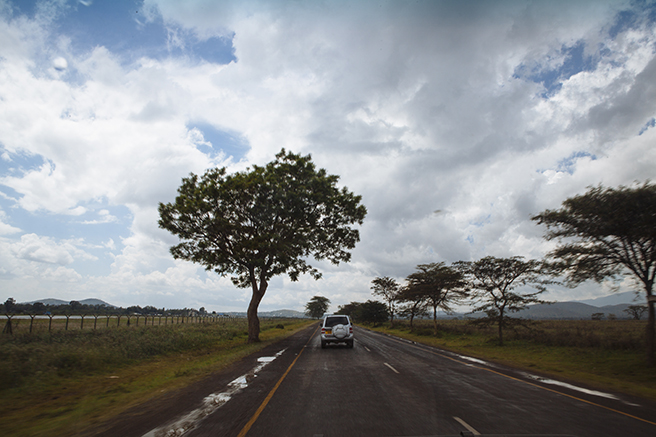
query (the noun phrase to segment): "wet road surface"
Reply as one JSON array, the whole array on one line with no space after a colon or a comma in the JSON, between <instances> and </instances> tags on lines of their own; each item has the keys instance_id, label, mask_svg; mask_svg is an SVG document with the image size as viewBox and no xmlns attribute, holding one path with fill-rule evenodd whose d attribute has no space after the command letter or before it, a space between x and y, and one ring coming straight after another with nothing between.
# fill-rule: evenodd
<instances>
[{"instance_id":1,"label":"wet road surface","mask_svg":"<svg viewBox=\"0 0 656 437\"><path fill-rule=\"evenodd\" d=\"M173 435L196 436L419 436L458 435L462 432L483 435L656 436L656 411L653 404L625 396L580 390L575 386L557 385L557 381L541 381L529 375L476 360L361 329L355 328L356 343L353 349L338 345L321 350L318 332L314 325L284 341L268 347L256 356L245 360L242 367L208 379L205 393L192 400L190 396L184 397L184 404L171 409L166 421L155 426L144 412L143 419L147 426L130 427L127 421L120 430L122 435L157 436Z\"/></svg>"}]
</instances>

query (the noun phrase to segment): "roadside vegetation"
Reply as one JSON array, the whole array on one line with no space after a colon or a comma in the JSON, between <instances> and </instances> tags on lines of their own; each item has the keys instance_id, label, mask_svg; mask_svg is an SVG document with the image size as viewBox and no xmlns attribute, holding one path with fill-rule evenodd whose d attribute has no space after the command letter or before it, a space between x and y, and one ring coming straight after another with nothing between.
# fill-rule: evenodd
<instances>
[{"instance_id":1,"label":"roadside vegetation","mask_svg":"<svg viewBox=\"0 0 656 437\"><path fill-rule=\"evenodd\" d=\"M300 319L262 319L261 343L247 344L248 326L245 317L208 324L183 324L162 326L122 327L113 329L61 331L0 335L0 426L3 435L71 435L112 416L157 394L186 385L224 367L237 360L291 334L313 322Z\"/></svg>"},{"instance_id":2,"label":"roadside vegetation","mask_svg":"<svg viewBox=\"0 0 656 437\"><path fill-rule=\"evenodd\" d=\"M477 324L475 320L440 320L436 336L432 320L415 320L412 330L408 320L397 320L392 328L388 322L379 326L365 325L367 328L428 345L525 370L534 374L586 385L596 389L628 394L656 400L656 374L644 364L645 330L647 322L639 320L557 320L531 321L507 330L503 347L498 345L497 330L494 326Z\"/></svg>"}]
</instances>

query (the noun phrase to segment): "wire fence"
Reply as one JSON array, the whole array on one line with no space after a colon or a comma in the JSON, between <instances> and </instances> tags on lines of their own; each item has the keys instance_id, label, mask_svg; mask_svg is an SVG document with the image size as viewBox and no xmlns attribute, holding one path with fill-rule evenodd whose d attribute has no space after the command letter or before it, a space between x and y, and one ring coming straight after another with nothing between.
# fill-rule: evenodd
<instances>
[{"instance_id":1,"label":"wire fence","mask_svg":"<svg viewBox=\"0 0 656 437\"><path fill-rule=\"evenodd\" d=\"M60 330L108 329L122 327L139 327L197 323L219 323L242 318L237 316L219 315L190 315L186 316L180 315L175 316L167 315L27 315L23 314L17 315L5 314L6 321L2 334L49 332Z\"/></svg>"}]
</instances>

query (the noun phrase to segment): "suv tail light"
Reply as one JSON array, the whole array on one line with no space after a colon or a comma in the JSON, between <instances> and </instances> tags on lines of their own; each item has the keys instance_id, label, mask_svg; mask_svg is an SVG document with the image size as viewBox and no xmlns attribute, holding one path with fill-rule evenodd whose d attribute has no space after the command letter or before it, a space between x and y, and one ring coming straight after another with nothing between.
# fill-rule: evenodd
<instances>
[{"instance_id":1,"label":"suv tail light","mask_svg":"<svg viewBox=\"0 0 656 437\"><path fill-rule=\"evenodd\" d=\"M350 326L349 331L350 334L353 334L353 328L354 327Z\"/></svg>"}]
</instances>

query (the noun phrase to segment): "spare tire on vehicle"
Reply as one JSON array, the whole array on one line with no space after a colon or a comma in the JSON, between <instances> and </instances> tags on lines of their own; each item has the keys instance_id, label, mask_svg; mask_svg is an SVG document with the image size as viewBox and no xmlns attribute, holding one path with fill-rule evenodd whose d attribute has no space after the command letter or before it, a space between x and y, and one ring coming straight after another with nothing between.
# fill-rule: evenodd
<instances>
[{"instance_id":1,"label":"spare tire on vehicle","mask_svg":"<svg viewBox=\"0 0 656 437\"><path fill-rule=\"evenodd\" d=\"M348 336L348 327L344 325L340 324L333 326L333 336L336 338L341 340Z\"/></svg>"}]
</instances>

